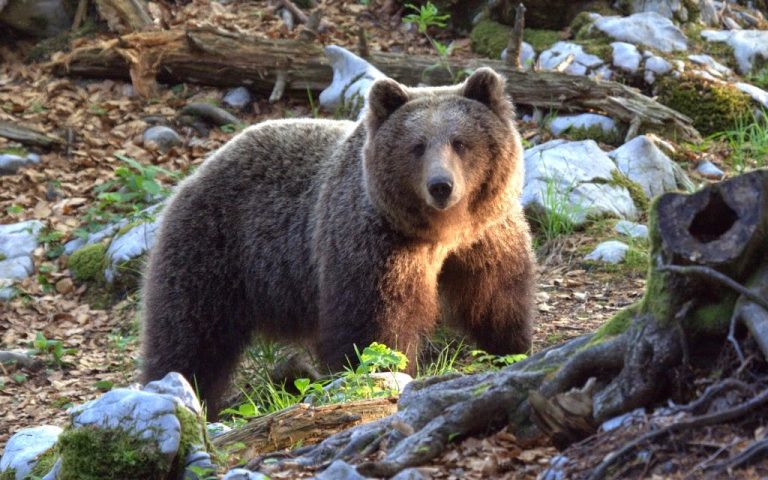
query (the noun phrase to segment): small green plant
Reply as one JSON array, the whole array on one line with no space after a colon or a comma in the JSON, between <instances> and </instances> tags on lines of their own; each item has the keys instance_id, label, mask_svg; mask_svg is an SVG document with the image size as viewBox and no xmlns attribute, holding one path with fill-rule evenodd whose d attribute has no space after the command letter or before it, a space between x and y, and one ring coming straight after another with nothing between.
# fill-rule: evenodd
<instances>
[{"instance_id":1,"label":"small green plant","mask_svg":"<svg viewBox=\"0 0 768 480\"><path fill-rule=\"evenodd\" d=\"M56 258L62 254L65 246L60 242L64 236L64 233L46 227L46 228L41 229L38 235L38 242L44 245L46 251L45 256L50 259Z\"/></svg>"},{"instance_id":2,"label":"small green plant","mask_svg":"<svg viewBox=\"0 0 768 480\"><path fill-rule=\"evenodd\" d=\"M180 174L154 165L144 165L129 157L117 153L116 157L124 164L115 169L115 178L94 187L98 202L89 208L83 219L83 226L74 232L79 238L87 238L88 234L102 228L107 224L123 218L128 218L134 221L141 218L140 212L146 207L169 194L171 190L158 181L160 176L165 176L174 181L180 179Z\"/></svg>"},{"instance_id":3,"label":"small green plant","mask_svg":"<svg viewBox=\"0 0 768 480\"><path fill-rule=\"evenodd\" d=\"M447 71L455 83L460 80L459 75L454 73L447 58L451 55L453 47L453 42L447 45L440 42L430 35L429 28L445 28L450 17L448 14L440 14L438 8L430 1L429 1L420 7L410 3L405 5L406 8L414 12L403 17L403 23L416 25L419 33L424 35L436 51L441 61L426 70L425 74L432 69L442 67Z\"/></svg>"},{"instance_id":4,"label":"small green plant","mask_svg":"<svg viewBox=\"0 0 768 480\"><path fill-rule=\"evenodd\" d=\"M748 169L763 168L768 162L768 111L764 110L745 118L740 118L733 129L714 135L713 138L723 141L728 145L731 151L730 163L740 174Z\"/></svg>"},{"instance_id":5,"label":"small green plant","mask_svg":"<svg viewBox=\"0 0 768 480\"><path fill-rule=\"evenodd\" d=\"M494 355L484 351L485 350L473 350L469 353L473 360L463 369L467 373L475 373L483 371L487 371L498 370L507 366L521 361L527 358L527 354Z\"/></svg>"},{"instance_id":6,"label":"small green plant","mask_svg":"<svg viewBox=\"0 0 768 480\"><path fill-rule=\"evenodd\" d=\"M22 213L23 213L23 209L20 205L14 204L6 208L6 211L8 215L18 215Z\"/></svg>"},{"instance_id":7,"label":"small green plant","mask_svg":"<svg viewBox=\"0 0 768 480\"><path fill-rule=\"evenodd\" d=\"M71 348L64 348L63 343L59 340L47 339L42 332L37 332L34 340L32 343L33 353L39 355L46 355L50 357L50 362L56 366L61 367L65 365L63 357L69 355L73 355L77 353L77 349Z\"/></svg>"},{"instance_id":8,"label":"small green plant","mask_svg":"<svg viewBox=\"0 0 768 480\"><path fill-rule=\"evenodd\" d=\"M570 188L563 189L555 179L549 178L547 180L543 197L544 211L535 216L535 224L537 228L543 236L546 242L548 242L560 236L572 234L575 230L574 218L583 212L583 206L571 203L570 196Z\"/></svg>"}]
</instances>

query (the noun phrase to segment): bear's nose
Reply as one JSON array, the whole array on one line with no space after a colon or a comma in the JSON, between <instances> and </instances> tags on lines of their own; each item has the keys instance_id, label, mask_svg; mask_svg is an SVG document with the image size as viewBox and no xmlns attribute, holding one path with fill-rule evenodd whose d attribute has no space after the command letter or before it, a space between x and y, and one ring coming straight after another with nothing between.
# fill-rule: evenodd
<instances>
[{"instance_id":1,"label":"bear's nose","mask_svg":"<svg viewBox=\"0 0 768 480\"><path fill-rule=\"evenodd\" d=\"M446 177L440 177L429 180L427 187L428 191L435 201L441 204L446 202L452 193L453 188L453 184L452 180Z\"/></svg>"}]
</instances>

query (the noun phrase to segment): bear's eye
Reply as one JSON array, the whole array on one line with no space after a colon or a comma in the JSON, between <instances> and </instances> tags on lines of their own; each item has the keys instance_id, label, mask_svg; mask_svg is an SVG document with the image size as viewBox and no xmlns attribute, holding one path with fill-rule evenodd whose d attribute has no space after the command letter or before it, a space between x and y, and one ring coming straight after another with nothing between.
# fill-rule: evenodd
<instances>
[{"instance_id":1,"label":"bear's eye","mask_svg":"<svg viewBox=\"0 0 768 480\"><path fill-rule=\"evenodd\" d=\"M460 140L453 140L452 143L452 147L456 153L461 154L465 152L467 148L465 143Z\"/></svg>"},{"instance_id":2,"label":"bear's eye","mask_svg":"<svg viewBox=\"0 0 768 480\"><path fill-rule=\"evenodd\" d=\"M412 147L412 151L415 156L420 157L424 154L426 149L425 144L421 143L418 143Z\"/></svg>"}]
</instances>

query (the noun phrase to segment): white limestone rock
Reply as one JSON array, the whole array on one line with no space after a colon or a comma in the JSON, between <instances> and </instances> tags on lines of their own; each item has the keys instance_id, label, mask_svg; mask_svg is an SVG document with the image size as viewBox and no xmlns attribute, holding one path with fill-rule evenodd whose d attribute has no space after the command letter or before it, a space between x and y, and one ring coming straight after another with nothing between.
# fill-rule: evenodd
<instances>
[{"instance_id":1,"label":"white limestone rock","mask_svg":"<svg viewBox=\"0 0 768 480\"><path fill-rule=\"evenodd\" d=\"M611 264L617 264L623 262L629 247L625 243L614 240L610 240L599 244L592 252L585 257L586 260L599 261Z\"/></svg>"},{"instance_id":2,"label":"white limestone rock","mask_svg":"<svg viewBox=\"0 0 768 480\"><path fill-rule=\"evenodd\" d=\"M263 474L257 472L253 472L249 470L242 468L236 468L227 472L222 478L222 480L269 480L269 477Z\"/></svg>"},{"instance_id":3,"label":"white limestone rock","mask_svg":"<svg viewBox=\"0 0 768 480\"><path fill-rule=\"evenodd\" d=\"M196 395L195 391L183 375L176 372L170 372L160 380L153 381L146 384L142 389L144 392L170 395L180 400L184 406L197 415L202 415L203 412L202 407Z\"/></svg>"},{"instance_id":4,"label":"white limestone rock","mask_svg":"<svg viewBox=\"0 0 768 480\"><path fill-rule=\"evenodd\" d=\"M20 256L0 261L0 279L15 280L22 280L31 275L34 271L34 265L31 256Z\"/></svg>"},{"instance_id":5,"label":"white limestone rock","mask_svg":"<svg viewBox=\"0 0 768 480\"><path fill-rule=\"evenodd\" d=\"M641 12L626 17L614 16L597 16L592 28L596 28L616 40L637 45L644 45L665 52L687 50L687 39L683 32L670 20L654 12Z\"/></svg>"},{"instance_id":6,"label":"white limestone rock","mask_svg":"<svg viewBox=\"0 0 768 480\"><path fill-rule=\"evenodd\" d=\"M624 220L621 220L616 223L614 229L617 233L633 238L644 239L648 239L648 229L646 225L636 223Z\"/></svg>"},{"instance_id":7,"label":"white limestone rock","mask_svg":"<svg viewBox=\"0 0 768 480\"><path fill-rule=\"evenodd\" d=\"M583 128L587 129L597 126L606 134L610 134L616 132L616 124L614 120L609 117L603 115L590 113L584 113L582 114L560 115L556 117L549 123L548 128L554 135L558 135L572 128Z\"/></svg>"},{"instance_id":8,"label":"white limestone rock","mask_svg":"<svg viewBox=\"0 0 768 480\"><path fill-rule=\"evenodd\" d=\"M644 66L644 78L647 84L653 84L657 76L666 74L673 69L673 65L662 57L652 55L646 59Z\"/></svg>"},{"instance_id":9,"label":"white limestone rock","mask_svg":"<svg viewBox=\"0 0 768 480\"><path fill-rule=\"evenodd\" d=\"M0 473L13 469L15 473L15 480L22 480L28 475L37 463L39 456L55 445L63 429L56 426L45 425L41 426L23 429L15 433L9 440L0 459Z\"/></svg>"},{"instance_id":10,"label":"white limestone rock","mask_svg":"<svg viewBox=\"0 0 768 480\"><path fill-rule=\"evenodd\" d=\"M154 221L138 224L123 234L114 238L110 244L106 252L107 264L104 274L107 281L113 282L118 274L118 266L123 263L138 257L143 254L149 251L154 243L155 235L160 223L159 219Z\"/></svg>"},{"instance_id":11,"label":"white limestone rock","mask_svg":"<svg viewBox=\"0 0 768 480\"><path fill-rule=\"evenodd\" d=\"M38 164L40 161L39 155L34 154L30 154L24 157L12 154L0 154L0 176L5 175L10 175L16 173L18 169L30 165Z\"/></svg>"},{"instance_id":12,"label":"white limestone rock","mask_svg":"<svg viewBox=\"0 0 768 480\"><path fill-rule=\"evenodd\" d=\"M717 180L721 180L725 176L724 172L709 160L705 160L697 165L696 172L700 175L708 179Z\"/></svg>"},{"instance_id":13,"label":"white limestone rock","mask_svg":"<svg viewBox=\"0 0 768 480\"><path fill-rule=\"evenodd\" d=\"M611 46L613 50L612 55L612 62L614 66L628 72L633 73L637 72L640 66L642 56L635 45L624 42L612 42Z\"/></svg>"},{"instance_id":14,"label":"white limestone rock","mask_svg":"<svg viewBox=\"0 0 768 480\"><path fill-rule=\"evenodd\" d=\"M521 201L526 209L535 214L545 214L557 209L576 225L582 225L590 217L600 217L611 216L626 219L636 219L638 212L627 189L621 186L613 184L613 172L617 167L593 140L574 142L562 140L554 140L529 149L525 153L525 181Z\"/></svg>"},{"instance_id":15,"label":"white limestone rock","mask_svg":"<svg viewBox=\"0 0 768 480\"><path fill-rule=\"evenodd\" d=\"M565 73L573 75L586 75L589 70L598 67L604 63L600 57L585 52L582 46L571 42L559 41L540 54L538 62L542 69L549 70L554 70L565 61L571 55L575 56L573 62L565 69Z\"/></svg>"},{"instance_id":16,"label":"white limestone rock","mask_svg":"<svg viewBox=\"0 0 768 480\"><path fill-rule=\"evenodd\" d=\"M635 138L608 154L615 162L619 170L632 181L640 185L647 196L651 198L666 192L679 189L678 177L686 174L669 157L662 152L650 137L642 135Z\"/></svg>"},{"instance_id":17,"label":"white limestone rock","mask_svg":"<svg viewBox=\"0 0 768 480\"><path fill-rule=\"evenodd\" d=\"M701 34L707 41L714 42L726 42L733 50L734 56L737 62L740 74L747 74L752 70L756 62L761 62L768 61L768 31L764 30L732 30L728 31L708 30L704 30Z\"/></svg>"},{"instance_id":18,"label":"white limestone rock","mask_svg":"<svg viewBox=\"0 0 768 480\"><path fill-rule=\"evenodd\" d=\"M331 45L324 48L325 54L330 62L333 72L332 83L319 95L319 104L328 111L334 111L342 102L347 103L356 99L366 99L369 89L375 80L388 77L365 60L346 49L335 45Z\"/></svg>"},{"instance_id":19,"label":"white limestone rock","mask_svg":"<svg viewBox=\"0 0 768 480\"><path fill-rule=\"evenodd\" d=\"M734 73L731 69L717 61L709 55L703 54L698 54L694 55L689 55L688 58L691 62L701 66L706 67L709 73L722 78L729 78Z\"/></svg>"},{"instance_id":20,"label":"white limestone rock","mask_svg":"<svg viewBox=\"0 0 768 480\"><path fill-rule=\"evenodd\" d=\"M0 256L9 259L22 256L31 256L38 245L37 237L43 226L42 222L35 220L21 222L12 224L0 225ZM3 278L1 274L0 278Z\"/></svg>"},{"instance_id":21,"label":"white limestone rock","mask_svg":"<svg viewBox=\"0 0 768 480\"><path fill-rule=\"evenodd\" d=\"M754 101L762 105L762 107L768 109L768 92L758 87L742 82L738 82L734 84L736 88L747 94L751 96Z\"/></svg>"},{"instance_id":22,"label":"white limestone rock","mask_svg":"<svg viewBox=\"0 0 768 480\"><path fill-rule=\"evenodd\" d=\"M173 147L181 145L184 142L177 132L171 128L166 126L158 125L148 128L143 134L143 141L145 146L154 145L162 152L167 152Z\"/></svg>"}]
</instances>

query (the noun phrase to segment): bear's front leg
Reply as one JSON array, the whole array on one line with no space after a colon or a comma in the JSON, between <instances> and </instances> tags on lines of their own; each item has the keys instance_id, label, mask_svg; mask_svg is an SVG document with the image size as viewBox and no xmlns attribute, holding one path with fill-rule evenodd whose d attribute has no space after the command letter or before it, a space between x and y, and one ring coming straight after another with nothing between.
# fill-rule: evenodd
<instances>
[{"instance_id":1,"label":"bear's front leg","mask_svg":"<svg viewBox=\"0 0 768 480\"><path fill-rule=\"evenodd\" d=\"M359 257L353 253L345 255L327 256L320 269L319 316L316 352L321 360L333 371L337 371L348 365L356 363L355 346L360 351L375 341L404 353L408 359L407 373L415 373L419 344L422 336L432 331L438 318L437 279L438 260L430 249L422 247L405 247L383 250L379 244L380 255L373 254L376 250L368 250L364 257Z\"/></svg>"},{"instance_id":2,"label":"bear's front leg","mask_svg":"<svg viewBox=\"0 0 768 480\"><path fill-rule=\"evenodd\" d=\"M468 247L455 252L447 258L439 278L440 295L444 305L444 316L450 325L459 329L473 339L479 348L494 354L524 353L530 350L532 339L533 313L532 309L535 283L535 262L527 225L521 214L489 229L480 240Z\"/></svg>"}]
</instances>

